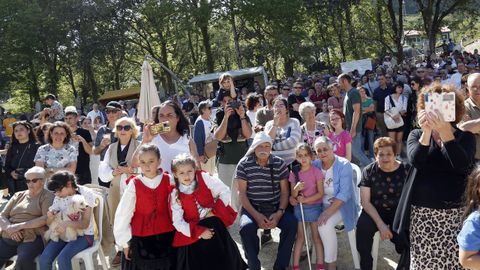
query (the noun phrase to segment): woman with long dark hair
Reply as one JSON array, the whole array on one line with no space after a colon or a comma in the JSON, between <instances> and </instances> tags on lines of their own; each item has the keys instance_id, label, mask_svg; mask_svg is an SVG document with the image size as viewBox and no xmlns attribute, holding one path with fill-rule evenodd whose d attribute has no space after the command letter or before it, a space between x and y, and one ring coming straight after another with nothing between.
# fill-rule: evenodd
<instances>
[{"instance_id":1,"label":"woman with long dark hair","mask_svg":"<svg viewBox=\"0 0 480 270\"><path fill-rule=\"evenodd\" d=\"M162 123L167 124L168 122L169 129L164 132L154 135L151 132L150 127L153 125L149 124L145 125L142 144L150 142L158 147L162 158L161 163L161 168L168 172L171 172L171 162L176 155L183 153L190 153L198 160L198 156L194 147L194 143L190 141L189 134L189 121L187 120L178 104L173 101L169 100L162 103L157 110L157 114L153 116L154 124Z\"/></svg>"},{"instance_id":2,"label":"woman with long dark hair","mask_svg":"<svg viewBox=\"0 0 480 270\"><path fill-rule=\"evenodd\" d=\"M18 121L13 124L12 142L7 152L5 166L5 170L8 182L9 193L11 197L15 192L27 190L27 186L24 175L27 170L35 165L34 160L35 155L40 145L37 143L37 139L32 125L26 121Z\"/></svg>"}]
</instances>

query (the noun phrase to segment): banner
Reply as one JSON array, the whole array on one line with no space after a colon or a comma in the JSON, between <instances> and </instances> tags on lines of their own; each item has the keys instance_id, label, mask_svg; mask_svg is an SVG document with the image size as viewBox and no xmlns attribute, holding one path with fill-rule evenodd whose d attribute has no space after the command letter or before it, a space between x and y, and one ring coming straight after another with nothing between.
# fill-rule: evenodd
<instances>
[{"instance_id":1,"label":"banner","mask_svg":"<svg viewBox=\"0 0 480 270\"><path fill-rule=\"evenodd\" d=\"M355 69L358 70L359 74L362 75L364 74L366 70L372 70L372 64L371 59L361 59L363 60L358 60L346 62L342 62L341 65L341 69L343 73L346 73L354 71Z\"/></svg>"}]
</instances>

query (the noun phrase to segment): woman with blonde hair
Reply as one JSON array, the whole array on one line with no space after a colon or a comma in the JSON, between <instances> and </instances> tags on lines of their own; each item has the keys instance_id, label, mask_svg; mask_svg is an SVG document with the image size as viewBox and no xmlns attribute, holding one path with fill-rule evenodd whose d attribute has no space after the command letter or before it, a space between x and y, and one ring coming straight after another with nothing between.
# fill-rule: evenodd
<instances>
[{"instance_id":1,"label":"woman with blonde hair","mask_svg":"<svg viewBox=\"0 0 480 270\"><path fill-rule=\"evenodd\" d=\"M119 139L110 145L107 150L103 161L101 161L99 169L99 176L102 181L106 183L110 183L108 201L109 205L111 226L113 226L114 222L115 213L121 198L122 191L126 188L126 181L135 171L136 164L134 164L133 159L135 151L140 144L137 140L138 134L139 132L134 120L128 117L122 117L115 122L114 135ZM118 265L120 262L120 254L117 254L112 263Z\"/></svg>"}]
</instances>

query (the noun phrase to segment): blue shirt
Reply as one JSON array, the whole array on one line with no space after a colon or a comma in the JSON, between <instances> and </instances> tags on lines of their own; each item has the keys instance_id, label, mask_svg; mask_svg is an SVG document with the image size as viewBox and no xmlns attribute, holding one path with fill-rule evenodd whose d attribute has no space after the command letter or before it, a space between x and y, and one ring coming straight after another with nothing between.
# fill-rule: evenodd
<instances>
[{"instance_id":1,"label":"blue shirt","mask_svg":"<svg viewBox=\"0 0 480 270\"><path fill-rule=\"evenodd\" d=\"M469 215L465 221L461 230L458 236L457 235L457 240L461 249L465 251L480 251L480 210L477 209Z\"/></svg>"},{"instance_id":2,"label":"blue shirt","mask_svg":"<svg viewBox=\"0 0 480 270\"><path fill-rule=\"evenodd\" d=\"M343 222L347 231L351 231L355 228L356 224L359 214L360 207L357 203L356 195L354 191L353 177L353 173L352 168L350 162L346 159L341 157L335 156L335 160L333 164L333 177L334 197L339 200L344 201L340 209L341 214ZM322 164L321 160L313 160L313 165L320 169L322 168Z\"/></svg>"}]
</instances>

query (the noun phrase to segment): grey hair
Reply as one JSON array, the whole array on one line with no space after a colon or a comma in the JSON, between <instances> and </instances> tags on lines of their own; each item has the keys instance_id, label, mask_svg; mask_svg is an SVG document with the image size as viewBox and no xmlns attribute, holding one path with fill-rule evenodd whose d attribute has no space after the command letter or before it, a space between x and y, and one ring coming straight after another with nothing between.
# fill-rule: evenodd
<instances>
[{"instance_id":1,"label":"grey hair","mask_svg":"<svg viewBox=\"0 0 480 270\"><path fill-rule=\"evenodd\" d=\"M302 102L304 103L300 104L299 109L298 108L299 113L303 119L305 118L304 115L304 110L308 108L316 110L316 109L315 105L311 102Z\"/></svg>"},{"instance_id":2,"label":"grey hair","mask_svg":"<svg viewBox=\"0 0 480 270\"><path fill-rule=\"evenodd\" d=\"M324 136L320 136L315 140L314 144L315 152L318 147L318 145L323 143L327 144L330 149L333 149L333 143L328 137Z\"/></svg>"}]
</instances>

